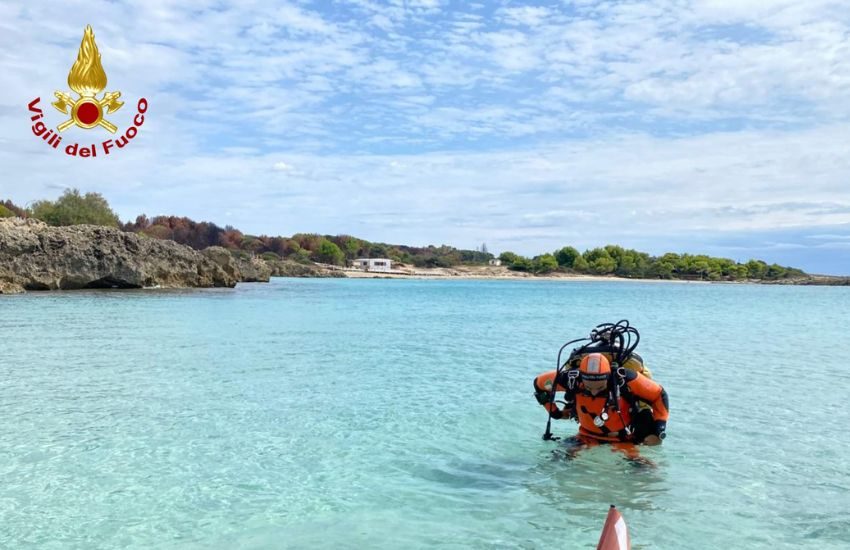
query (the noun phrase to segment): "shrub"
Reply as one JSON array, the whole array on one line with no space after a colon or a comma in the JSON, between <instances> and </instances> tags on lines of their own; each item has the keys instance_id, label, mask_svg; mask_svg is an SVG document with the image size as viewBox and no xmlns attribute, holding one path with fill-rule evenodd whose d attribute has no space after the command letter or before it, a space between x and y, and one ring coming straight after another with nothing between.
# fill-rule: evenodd
<instances>
[{"instance_id":1,"label":"shrub","mask_svg":"<svg viewBox=\"0 0 850 550\"><path fill-rule=\"evenodd\" d=\"M544 255L536 256L532 261L532 270L534 273L541 274L549 273L558 269L558 263L554 255L550 254L542 254Z\"/></svg>"},{"instance_id":2,"label":"shrub","mask_svg":"<svg viewBox=\"0 0 850 550\"><path fill-rule=\"evenodd\" d=\"M335 265L344 265L345 257L342 251L337 245L330 241L323 238L319 243L315 256L317 261L323 263Z\"/></svg>"},{"instance_id":3,"label":"shrub","mask_svg":"<svg viewBox=\"0 0 850 550\"><path fill-rule=\"evenodd\" d=\"M570 246L566 246L556 252L555 257L559 266L567 268L573 268L576 260L580 255L579 251L573 247Z\"/></svg>"},{"instance_id":4,"label":"shrub","mask_svg":"<svg viewBox=\"0 0 850 550\"><path fill-rule=\"evenodd\" d=\"M82 196L77 189L65 190L61 197L55 201L44 200L36 202L31 209L32 216L54 226L63 226L83 224L89 224L116 227L120 226L118 216L113 212L105 199L98 193L87 193Z\"/></svg>"}]
</instances>

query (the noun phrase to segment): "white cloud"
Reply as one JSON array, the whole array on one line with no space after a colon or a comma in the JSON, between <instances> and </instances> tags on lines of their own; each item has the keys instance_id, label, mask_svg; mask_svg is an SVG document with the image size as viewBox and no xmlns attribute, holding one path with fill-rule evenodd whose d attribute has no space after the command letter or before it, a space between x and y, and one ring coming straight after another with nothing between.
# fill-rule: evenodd
<instances>
[{"instance_id":1,"label":"white cloud","mask_svg":"<svg viewBox=\"0 0 850 550\"><path fill-rule=\"evenodd\" d=\"M816 235L809 235L805 238L812 239L820 240L841 241L846 240L850 241L850 234L818 234Z\"/></svg>"},{"instance_id":2,"label":"white cloud","mask_svg":"<svg viewBox=\"0 0 850 550\"><path fill-rule=\"evenodd\" d=\"M531 253L565 238L614 240L678 231L748 230L847 223L848 123L850 116L850 12L842 1L714 0L634 2L580 1L544 7L511 3L484 17L485 5L466 10L437 1L341 1L329 6L307 2L87 2L72 0L60 12L48 4L13 2L0 5L0 68L5 76L0 103L0 159L7 168L0 194L22 202L55 194L56 182L106 194L125 216L166 211L211 219L221 217L252 232L348 231L379 240L408 239L412 242L505 242ZM24 107L37 94L46 104L53 91L63 87L85 24L92 20L111 88L120 89L129 103L113 118L126 128L136 98L148 97L152 108L138 139L125 152L96 166L50 153L29 131ZM628 224L586 233L576 221L607 207L616 208ZM400 227L352 220L351 213L400 211L412 221Z\"/></svg>"},{"instance_id":3,"label":"white cloud","mask_svg":"<svg viewBox=\"0 0 850 550\"><path fill-rule=\"evenodd\" d=\"M336 30L333 25L329 24L320 16L316 14L310 13L295 6L289 5L284 5L276 10L273 21L286 29L297 32L301 32L321 34L333 34Z\"/></svg>"},{"instance_id":4,"label":"white cloud","mask_svg":"<svg viewBox=\"0 0 850 550\"><path fill-rule=\"evenodd\" d=\"M538 6L523 6L519 7L512 7L502 8L497 11L497 16L503 17L508 23L528 26L533 27L537 26L544 22L551 14L549 8Z\"/></svg>"}]
</instances>

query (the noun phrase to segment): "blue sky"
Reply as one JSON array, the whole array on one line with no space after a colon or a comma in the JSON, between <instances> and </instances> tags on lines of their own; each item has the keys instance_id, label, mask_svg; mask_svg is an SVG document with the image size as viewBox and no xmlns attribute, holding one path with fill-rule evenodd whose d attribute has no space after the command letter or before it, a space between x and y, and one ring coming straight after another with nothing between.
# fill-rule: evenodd
<instances>
[{"instance_id":1,"label":"blue sky","mask_svg":"<svg viewBox=\"0 0 850 550\"><path fill-rule=\"evenodd\" d=\"M490 250L537 254L568 244L583 248L613 243L657 253L673 251L703 252L742 260L758 257L815 272L850 274L850 5L835 0L721 0L493 2L339 0L322 2L215 1L71 2L4 2L0 7L0 66L0 156L5 170L0 195L21 203L57 195L67 186L103 193L124 220L141 213L186 215L260 234L348 233L372 240L418 245L443 243L470 249L486 242ZM46 105L54 90L68 89L65 81L86 24L93 25L111 90L120 90L128 104L109 118L121 128L129 126L135 100L143 95L151 104L145 124L131 146L108 159L67 158L32 137L26 104L38 95ZM108 137L104 130L68 130L63 141L100 141ZM54 128L63 118L49 107L48 121Z\"/></svg>"}]
</instances>

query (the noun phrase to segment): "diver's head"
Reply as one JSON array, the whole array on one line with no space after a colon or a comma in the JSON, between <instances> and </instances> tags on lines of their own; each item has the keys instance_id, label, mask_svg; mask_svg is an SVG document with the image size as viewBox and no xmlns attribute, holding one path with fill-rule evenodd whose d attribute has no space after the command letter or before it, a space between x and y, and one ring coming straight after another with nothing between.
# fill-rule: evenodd
<instances>
[{"instance_id":1,"label":"diver's head","mask_svg":"<svg viewBox=\"0 0 850 550\"><path fill-rule=\"evenodd\" d=\"M611 372L611 368L609 360L602 353L591 353L582 358L579 368L580 377L585 389L593 395L596 395L606 390L608 386L608 382Z\"/></svg>"}]
</instances>

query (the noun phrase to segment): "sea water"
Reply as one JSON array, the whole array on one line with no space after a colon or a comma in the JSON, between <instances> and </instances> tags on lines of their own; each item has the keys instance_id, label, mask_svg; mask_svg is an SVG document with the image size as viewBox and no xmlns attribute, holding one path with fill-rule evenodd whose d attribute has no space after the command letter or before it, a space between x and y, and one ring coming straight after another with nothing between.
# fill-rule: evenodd
<instances>
[{"instance_id":1,"label":"sea water","mask_svg":"<svg viewBox=\"0 0 850 550\"><path fill-rule=\"evenodd\" d=\"M850 288L604 282L274 279L268 284L241 284L235 289L184 291L94 291L34 293L0 299L0 548L594 548L609 505L615 503L627 521L635 548L847 548L850 543L850 373ZM664 445L640 450L655 466L638 466L603 446L566 460L558 444L541 440L547 417L532 395L532 377L555 366L557 349L567 340L587 334L594 325L626 318L641 331L639 351L670 395L671 417ZM553 428L560 436L575 433L576 424L559 420Z\"/></svg>"}]
</instances>

